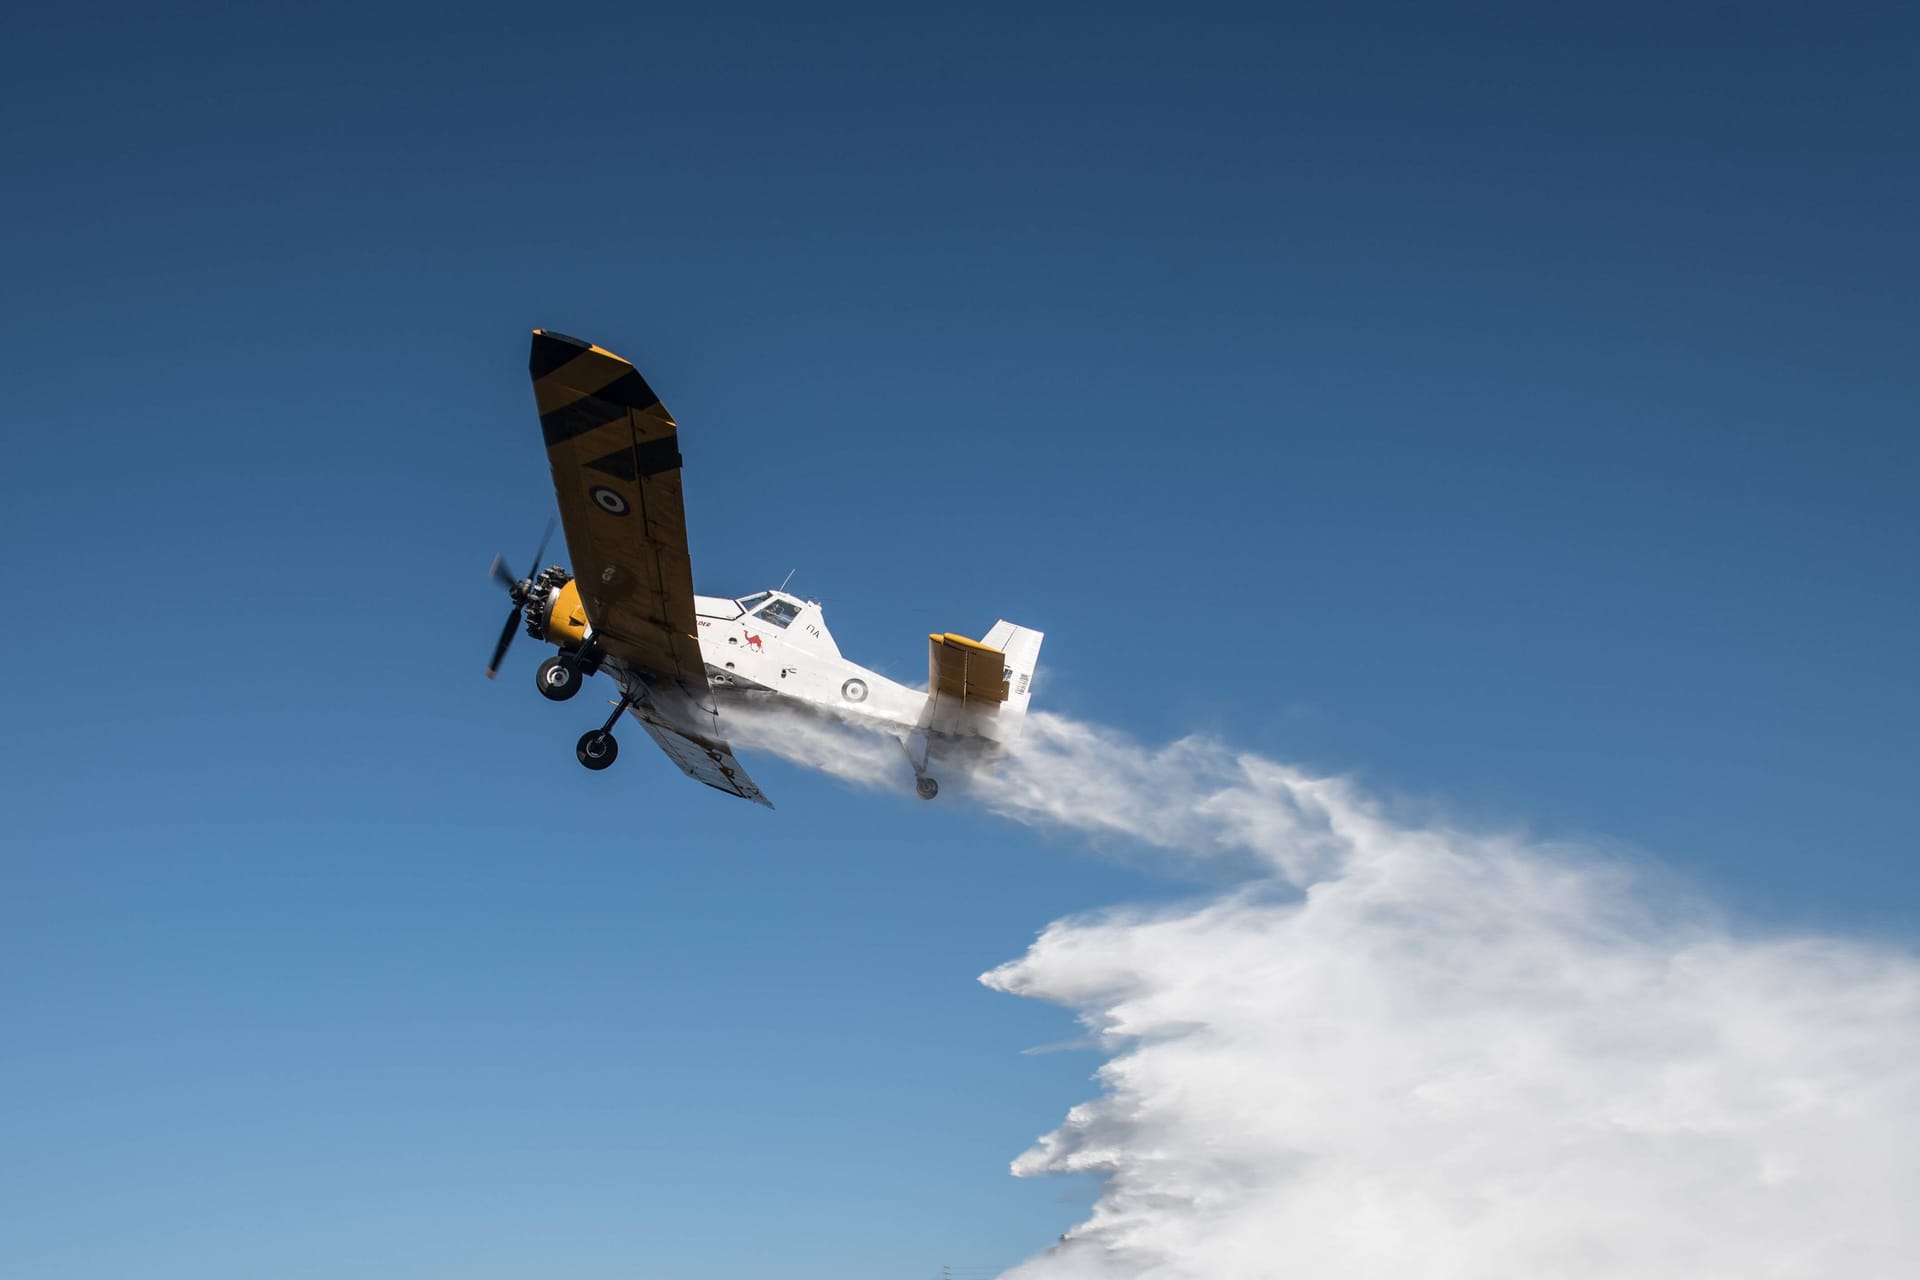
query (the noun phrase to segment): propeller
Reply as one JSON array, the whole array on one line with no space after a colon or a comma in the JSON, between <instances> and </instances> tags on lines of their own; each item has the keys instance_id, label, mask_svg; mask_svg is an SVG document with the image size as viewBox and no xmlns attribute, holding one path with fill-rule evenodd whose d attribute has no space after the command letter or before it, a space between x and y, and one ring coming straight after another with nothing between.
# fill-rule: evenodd
<instances>
[{"instance_id":1,"label":"propeller","mask_svg":"<svg viewBox=\"0 0 1920 1280\"><path fill-rule=\"evenodd\" d=\"M525 604L532 591L532 578L539 570L541 561L555 526L555 519L550 516L526 579L515 580L505 566L503 557L495 556L489 572L490 578L508 592L513 604L495 648L486 673L489 679L494 678L521 622Z\"/></svg>"}]
</instances>

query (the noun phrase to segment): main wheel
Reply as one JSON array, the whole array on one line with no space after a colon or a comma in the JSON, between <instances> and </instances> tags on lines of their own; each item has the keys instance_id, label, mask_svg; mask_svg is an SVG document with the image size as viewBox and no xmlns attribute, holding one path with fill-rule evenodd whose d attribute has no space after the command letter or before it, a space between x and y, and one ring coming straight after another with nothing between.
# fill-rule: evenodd
<instances>
[{"instance_id":1,"label":"main wheel","mask_svg":"<svg viewBox=\"0 0 1920 1280\"><path fill-rule=\"evenodd\" d=\"M929 776L922 775L916 779L916 793L924 800L932 800L938 795L939 786L936 780Z\"/></svg>"},{"instance_id":2,"label":"main wheel","mask_svg":"<svg viewBox=\"0 0 1920 1280\"><path fill-rule=\"evenodd\" d=\"M617 757L618 745L612 734L601 730L593 730L582 735L577 744L576 753L579 762L588 769L596 771L603 770L610 766Z\"/></svg>"},{"instance_id":3,"label":"main wheel","mask_svg":"<svg viewBox=\"0 0 1920 1280\"><path fill-rule=\"evenodd\" d=\"M556 702L568 700L578 693L584 682L578 667L566 658L557 656L548 659L539 666L536 673L536 684L543 696Z\"/></svg>"}]
</instances>

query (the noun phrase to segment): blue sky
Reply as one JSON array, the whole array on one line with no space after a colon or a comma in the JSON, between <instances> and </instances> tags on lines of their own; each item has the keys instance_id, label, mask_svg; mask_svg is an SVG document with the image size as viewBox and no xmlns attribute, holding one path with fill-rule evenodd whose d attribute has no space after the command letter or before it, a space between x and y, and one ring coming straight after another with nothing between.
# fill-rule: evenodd
<instances>
[{"instance_id":1,"label":"blue sky","mask_svg":"<svg viewBox=\"0 0 1920 1280\"><path fill-rule=\"evenodd\" d=\"M0 525L14 561L0 927L0 1272L22 1276L683 1274L894 1277L1018 1260L1082 1215L1086 1187L1011 1180L1005 1164L1087 1090L1093 1055L1019 1053L1075 1034L1069 1018L975 984L1060 914L1194 893L1196 886L958 806L864 792L755 756L771 815L698 788L641 751L594 777L570 758L583 715L538 699L524 642L496 684L480 677L502 611L487 561L525 558L552 503L524 368L527 329L551 325L633 358L681 421L694 566L703 591L744 594L794 573L852 657L914 679L925 633L1015 619L1048 632L1038 703L1156 742L1201 731L1469 818L1650 850L1750 921L1911 939L1920 921L1909 802L1916 759L1916 490L1915 18L1892 7L1356 7L929 13L864 9L199 6L22 12L0 29L8 172Z\"/></svg>"}]
</instances>

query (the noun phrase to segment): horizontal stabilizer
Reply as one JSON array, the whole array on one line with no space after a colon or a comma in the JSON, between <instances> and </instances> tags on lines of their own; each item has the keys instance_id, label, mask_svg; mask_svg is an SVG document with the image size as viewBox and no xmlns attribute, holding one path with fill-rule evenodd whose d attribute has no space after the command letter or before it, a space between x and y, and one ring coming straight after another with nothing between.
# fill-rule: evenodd
<instances>
[{"instance_id":1,"label":"horizontal stabilizer","mask_svg":"<svg viewBox=\"0 0 1920 1280\"><path fill-rule=\"evenodd\" d=\"M1019 736L1030 699L1042 632L1003 621L997 622L981 642L951 633L930 635L930 692L920 726L932 735L1008 744Z\"/></svg>"},{"instance_id":2,"label":"horizontal stabilizer","mask_svg":"<svg viewBox=\"0 0 1920 1280\"><path fill-rule=\"evenodd\" d=\"M983 643L952 633L932 633L930 637L930 664L929 691L931 695L953 697L965 702L1001 704L1007 700L1010 690L1004 652Z\"/></svg>"}]
</instances>

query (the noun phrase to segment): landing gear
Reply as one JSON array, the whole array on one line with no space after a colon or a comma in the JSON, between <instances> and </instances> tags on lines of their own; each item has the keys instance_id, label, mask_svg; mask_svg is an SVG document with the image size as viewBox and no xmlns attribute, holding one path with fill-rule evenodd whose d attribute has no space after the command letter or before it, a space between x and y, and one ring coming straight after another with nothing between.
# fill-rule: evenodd
<instances>
[{"instance_id":1,"label":"landing gear","mask_svg":"<svg viewBox=\"0 0 1920 1280\"><path fill-rule=\"evenodd\" d=\"M607 769L617 757L618 745L613 735L605 729L589 731L578 740L576 754L581 764L590 770L597 771Z\"/></svg>"},{"instance_id":2,"label":"landing gear","mask_svg":"<svg viewBox=\"0 0 1920 1280\"><path fill-rule=\"evenodd\" d=\"M590 770L599 771L608 768L617 757L618 745L612 733L613 727L634 703L633 696L623 689L622 696L601 729L588 731L577 742L576 755L581 764Z\"/></svg>"},{"instance_id":3,"label":"landing gear","mask_svg":"<svg viewBox=\"0 0 1920 1280\"><path fill-rule=\"evenodd\" d=\"M548 699L556 702L568 700L578 693L584 682L580 668L572 661L562 655L547 659L536 671L536 684L541 694Z\"/></svg>"},{"instance_id":4,"label":"landing gear","mask_svg":"<svg viewBox=\"0 0 1920 1280\"><path fill-rule=\"evenodd\" d=\"M907 737L897 739L916 777L915 790L921 799L930 801L938 795L939 785L926 771L931 755L932 741L930 735L925 738L925 747L917 759Z\"/></svg>"}]
</instances>

